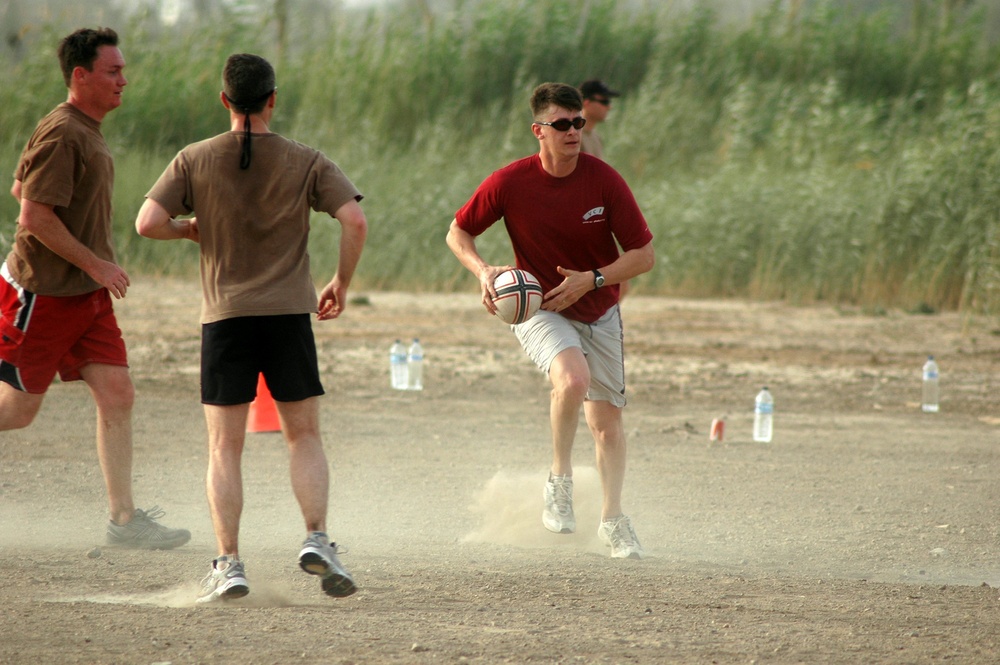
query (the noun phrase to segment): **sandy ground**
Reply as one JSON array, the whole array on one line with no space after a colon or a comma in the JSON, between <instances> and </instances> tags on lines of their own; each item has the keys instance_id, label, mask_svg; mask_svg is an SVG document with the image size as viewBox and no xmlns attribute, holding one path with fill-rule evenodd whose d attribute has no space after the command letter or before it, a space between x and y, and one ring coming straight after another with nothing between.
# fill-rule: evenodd
<instances>
[{"instance_id":1,"label":"sandy ground","mask_svg":"<svg viewBox=\"0 0 1000 665\"><path fill-rule=\"evenodd\" d=\"M93 408L82 384L55 385L32 428L0 434L0 663L503 663L995 663L1000 657L998 526L1000 427L1000 321L951 315L870 314L844 308L632 297L624 303L630 402L625 415L631 453L624 501L648 554L643 561L612 560L596 536L600 494L590 437L582 421L575 454L578 533L559 537L540 526L541 490L549 460L547 382L523 356L507 327L484 313L474 292L448 296L369 292L338 321L315 325L324 377L323 429L332 470L331 533L349 551L342 558L362 589L349 599L330 599L295 564L304 529L288 483L286 450L279 434L251 434L243 461L246 495L241 548L253 590L249 597L220 606L194 606L197 589L215 551L204 493L205 433L198 393L198 287L192 282L144 279L118 305L137 383L135 485L140 506L162 505L165 523L190 528L193 541L176 551L148 553L102 548L105 500L93 446ZM421 337L426 351L425 390L417 394L388 389L388 347L395 337ZM763 383L771 387L776 399L776 435L771 445L751 442L752 398ZM919 412L920 367L927 352L940 358L943 412L930 416ZM727 419L723 442L709 442L709 423L718 416Z\"/></svg>"}]
</instances>

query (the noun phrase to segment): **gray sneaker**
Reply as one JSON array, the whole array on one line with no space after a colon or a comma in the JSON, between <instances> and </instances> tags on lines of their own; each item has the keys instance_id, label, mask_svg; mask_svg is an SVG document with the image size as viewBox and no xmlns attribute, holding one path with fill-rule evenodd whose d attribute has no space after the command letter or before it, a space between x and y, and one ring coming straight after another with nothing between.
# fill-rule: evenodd
<instances>
[{"instance_id":1,"label":"gray sneaker","mask_svg":"<svg viewBox=\"0 0 1000 665\"><path fill-rule=\"evenodd\" d=\"M357 592L357 587L352 577L340 563L337 557L338 549L335 543L330 543L328 536L324 533L316 531L310 534L303 544L299 557L299 565L307 573L320 576L323 590L327 595L334 597L345 597Z\"/></svg>"},{"instance_id":2,"label":"gray sneaker","mask_svg":"<svg viewBox=\"0 0 1000 665\"><path fill-rule=\"evenodd\" d=\"M559 476L550 474L544 489L543 495L545 504L542 519L544 527L552 532L566 534L575 532L576 524L572 503L573 481L571 476Z\"/></svg>"},{"instance_id":3,"label":"gray sneaker","mask_svg":"<svg viewBox=\"0 0 1000 665\"><path fill-rule=\"evenodd\" d=\"M119 525L110 520L107 529L107 544L122 547L136 549L165 550L178 547L188 542L191 536L190 531L183 529L171 529L155 521L166 513L156 505L148 511L136 509L132 519L124 525Z\"/></svg>"},{"instance_id":4,"label":"gray sneaker","mask_svg":"<svg viewBox=\"0 0 1000 665\"><path fill-rule=\"evenodd\" d=\"M612 549L611 556L615 558L622 558L641 559L644 553L643 549L639 541L629 518L623 514L617 517L607 520L602 520L598 530L598 535L601 540Z\"/></svg>"},{"instance_id":5,"label":"gray sneaker","mask_svg":"<svg viewBox=\"0 0 1000 665\"><path fill-rule=\"evenodd\" d=\"M227 600L245 597L250 591L245 574L244 565L237 557L221 556L213 561L212 571L202 580L202 595L197 599L197 603L207 603L219 600Z\"/></svg>"}]
</instances>

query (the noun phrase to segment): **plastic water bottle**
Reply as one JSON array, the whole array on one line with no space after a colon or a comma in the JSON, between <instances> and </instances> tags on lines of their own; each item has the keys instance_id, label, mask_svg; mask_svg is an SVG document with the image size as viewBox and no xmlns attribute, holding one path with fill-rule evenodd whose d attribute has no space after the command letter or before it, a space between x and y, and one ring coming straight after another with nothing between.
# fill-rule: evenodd
<instances>
[{"instance_id":1,"label":"plastic water bottle","mask_svg":"<svg viewBox=\"0 0 1000 665\"><path fill-rule=\"evenodd\" d=\"M923 366L922 405L922 412L935 413L939 411L939 372L938 365L931 354Z\"/></svg>"},{"instance_id":2,"label":"plastic water bottle","mask_svg":"<svg viewBox=\"0 0 1000 665\"><path fill-rule=\"evenodd\" d=\"M753 428L753 440L756 442L771 442L773 433L773 411L774 407L773 398L767 387L765 385L756 397L755 404L755 414Z\"/></svg>"},{"instance_id":3,"label":"plastic water bottle","mask_svg":"<svg viewBox=\"0 0 1000 665\"><path fill-rule=\"evenodd\" d=\"M407 362L408 386L408 390L422 390L422 366L424 354L419 339L415 338L408 351Z\"/></svg>"},{"instance_id":4,"label":"plastic water bottle","mask_svg":"<svg viewBox=\"0 0 1000 665\"><path fill-rule=\"evenodd\" d=\"M391 387L398 390L406 390L408 387L408 372L407 351L399 338L391 346L389 355L390 365Z\"/></svg>"}]
</instances>

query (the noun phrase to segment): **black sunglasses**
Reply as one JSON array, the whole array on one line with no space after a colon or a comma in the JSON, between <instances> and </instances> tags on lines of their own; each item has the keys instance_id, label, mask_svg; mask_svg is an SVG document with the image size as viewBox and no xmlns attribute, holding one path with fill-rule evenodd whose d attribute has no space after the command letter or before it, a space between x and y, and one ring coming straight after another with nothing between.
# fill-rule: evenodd
<instances>
[{"instance_id":1,"label":"black sunglasses","mask_svg":"<svg viewBox=\"0 0 1000 665\"><path fill-rule=\"evenodd\" d=\"M591 97L590 100L597 103L606 106L611 106L611 99L604 97L606 98Z\"/></svg>"},{"instance_id":2,"label":"black sunglasses","mask_svg":"<svg viewBox=\"0 0 1000 665\"><path fill-rule=\"evenodd\" d=\"M549 126L561 132L567 132L571 127L578 130L583 128L586 123L586 119L579 116L571 120L563 118L552 122L546 122L536 121L534 124Z\"/></svg>"}]
</instances>

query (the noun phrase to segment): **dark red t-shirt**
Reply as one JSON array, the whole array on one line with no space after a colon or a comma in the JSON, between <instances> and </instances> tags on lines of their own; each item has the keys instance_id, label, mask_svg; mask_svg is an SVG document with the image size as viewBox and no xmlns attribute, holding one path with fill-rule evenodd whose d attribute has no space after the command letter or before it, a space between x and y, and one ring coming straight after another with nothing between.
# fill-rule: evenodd
<instances>
[{"instance_id":1,"label":"dark red t-shirt","mask_svg":"<svg viewBox=\"0 0 1000 665\"><path fill-rule=\"evenodd\" d=\"M591 155L581 154L576 169L565 178L552 177L543 168L538 154L514 162L490 175L455 216L459 228L477 237L498 220L503 219L512 244L517 267L532 273L539 281L546 293L560 284L564 279L557 271L557 266L578 271L598 269L614 262L620 254L619 245L624 250L638 249L648 244L653 236L627 184L613 168ZM611 285L588 293L562 313L571 319L589 323L597 320L618 300L619 286Z\"/></svg>"}]
</instances>

